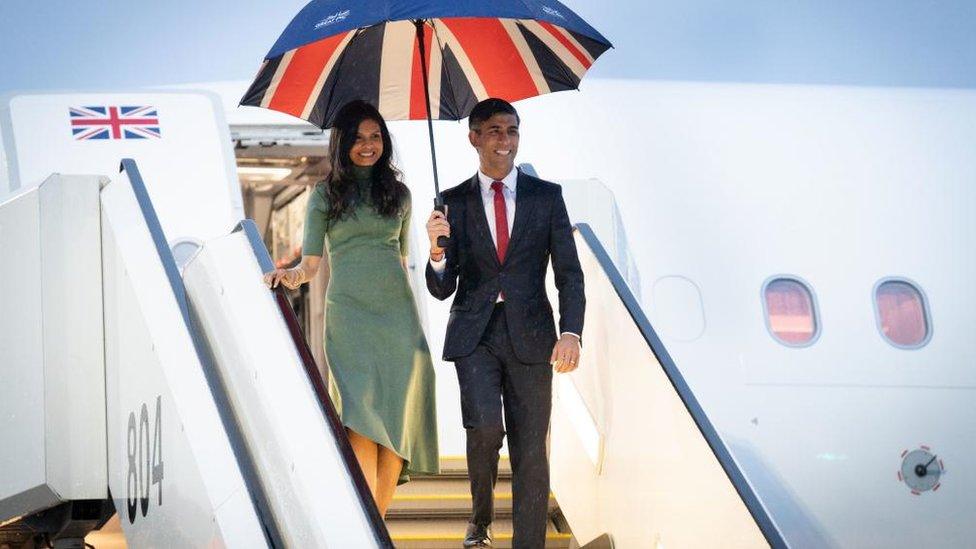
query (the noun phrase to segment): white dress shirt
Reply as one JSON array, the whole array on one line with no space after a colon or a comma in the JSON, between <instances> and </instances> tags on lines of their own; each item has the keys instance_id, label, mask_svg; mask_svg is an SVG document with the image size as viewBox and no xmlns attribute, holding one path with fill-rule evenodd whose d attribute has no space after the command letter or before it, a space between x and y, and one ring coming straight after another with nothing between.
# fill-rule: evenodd
<instances>
[{"instance_id":1,"label":"white dress shirt","mask_svg":"<svg viewBox=\"0 0 976 549\"><path fill-rule=\"evenodd\" d=\"M479 170L477 175L479 182L484 210L490 231L492 240L497 251L497 234L495 218L495 191L491 188L494 180L483 173ZM514 167L504 178L500 180L503 184L502 192L505 200L509 238L511 238L515 215L518 171ZM438 276L442 275L446 268L446 257L442 257L439 261L429 260L434 271ZM504 301L500 293L496 298L496 303ZM562 332L574 335L579 339L579 335L571 332Z\"/></svg>"},{"instance_id":2,"label":"white dress shirt","mask_svg":"<svg viewBox=\"0 0 976 549\"><path fill-rule=\"evenodd\" d=\"M491 237L497 252L497 234L495 218L494 191L491 186L495 180L487 176L479 170L477 175L479 182L486 219L490 230ZM509 238L511 238L516 206L517 179L518 173L517 169L513 168L510 173L500 180L503 184L502 192L505 199ZM439 261L430 260L431 265L438 276L442 275L446 267L446 257L442 257ZM503 301L500 293L495 302Z\"/></svg>"},{"instance_id":3,"label":"white dress shirt","mask_svg":"<svg viewBox=\"0 0 976 549\"><path fill-rule=\"evenodd\" d=\"M478 174L486 218L489 226L493 243L497 246L497 229L495 219L495 192L492 188L493 180L479 170ZM504 178L500 180L503 184L502 191L505 202L509 239L511 238L516 206L517 179L518 171L514 169Z\"/></svg>"}]
</instances>

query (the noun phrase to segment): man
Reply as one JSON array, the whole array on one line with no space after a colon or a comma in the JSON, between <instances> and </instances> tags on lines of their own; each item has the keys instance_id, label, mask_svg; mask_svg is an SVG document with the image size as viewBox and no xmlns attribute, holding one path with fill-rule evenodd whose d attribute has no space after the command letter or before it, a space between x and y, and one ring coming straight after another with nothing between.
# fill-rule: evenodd
<instances>
[{"instance_id":1,"label":"man","mask_svg":"<svg viewBox=\"0 0 976 549\"><path fill-rule=\"evenodd\" d=\"M433 212L427 224L431 247L426 276L429 292L442 301L458 290L451 307L443 353L444 360L455 362L461 392L462 416L467 438L467 457L473 503L473 512L464 543L464 547L491 547L490 524L493 518L493 494L502 439L507 432L513 475L514 547L535 549L545 546L549 484L546 439L550 420L552 372L570 372L578 365L585 304L583 277L565 204L559 186L517 171L514 164L519 142L519 116L512 105L500 99L488 99L476 105L469 118L469 141L479 154L480 169L474 177L443 193L447 213ZM551 260L559 293L560 335L557 340L552 310L545 291L546 269ZM446 250L436 244L441 235L450 237Z\"/></svg>"}]
</instances>

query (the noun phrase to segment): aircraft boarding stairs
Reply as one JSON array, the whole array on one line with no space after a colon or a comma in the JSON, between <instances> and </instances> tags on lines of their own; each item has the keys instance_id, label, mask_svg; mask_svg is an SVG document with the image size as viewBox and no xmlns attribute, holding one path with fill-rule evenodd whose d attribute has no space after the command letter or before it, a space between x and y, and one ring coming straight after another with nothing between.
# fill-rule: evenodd
<instances>
[{"instance_id":1,"label":"aircraft boarding stairs","mask_svg":"<svg viewBox=\"0 0 976 549\"><path fill-rule=\"evenodd\" d=\"M447 456L441 458L441 473L436 475L413 476L411 482L399 488L385 521L392 540L398 549L431 549L460 547L471 508L471 504L464 456ZM502 549L511 547L512 524L511 471L507 458L503 456L499 466L499 479L496 488L496 520L493 526L496 547ZM569 548L574 541L553 497L550 502L551 519L547 536L546 549ZM86 541L99 549L124 549L126 544L117 515L103 528L87 536ZM593 549L605 547L594 543Z\"/></svg>"},{"instance_id":2,"label":"aircraft boarding stairs","mask_svg":"<svg viewBox=\"0 0 976 549\"><path fill-rule=\"evenodd\" d=\"M441 457L441 472L437 475L411 477L411 481L398 489L386 518L387 527L396 546L401 549L454 549L460 547L471 511L471 501L465 459L462 455ZM494 546L498 548L510 548L512 532L512 504L511 469L507 458L503 456L499 466L499 476L495 491L495 520L493 524ZM550 521L548 527L546 549L570 548L572 534L559 512L555 497L550 495Z\"/></svg>"},{"instance_id":3,"label":"aircraft boarding stairs","mask_svg":"<svg viewBox=\"0 0 976 549\"><path fill-rule=\"evenodd\" d=\"M38 188L24 190L0 203L0 547L81 547L86 530L103 525L114 510L124 533L124 545L96 532L89 538L107 547L459 547L470 502L462 459L446 460L441 475L415 480L398 491L386 524L379 518L295 317L282 290L269 292L260 279L272 264L253 224L245 220L230 234L199 244L179 244L175 256L134 160L123 160L121 174L112 178L53 175ZM582 224L576 235L587 283L587 329L581 370L556 378L551 439L553 525L546 547L786 547L785 542L686 385L593 232ZM498 487L497 548L510 546L510 483L504 464ZM649 440L669 440L667 445L641 444Z\"/></svg>"}]
</instances>

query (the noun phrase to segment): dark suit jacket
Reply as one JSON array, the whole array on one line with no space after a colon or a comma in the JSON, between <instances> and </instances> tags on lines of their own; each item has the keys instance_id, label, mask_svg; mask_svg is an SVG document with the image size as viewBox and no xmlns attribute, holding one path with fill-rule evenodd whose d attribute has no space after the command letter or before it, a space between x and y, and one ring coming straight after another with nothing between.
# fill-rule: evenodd
<instances>
[{"instance_id":1,"label":"dark suit jacket","mask_svg":"<svg viewBox=\"0 0 976 549\"><path fill-rule=\"evenodd\" d=\"M519 172L517 180L515 217L504 264L499 263L486 216L477 175L457 186L443 192L443 198L448 207L448 220L451 226L450 244L446 250L446 269L439 277L428 262L426 273L428 289L434 297L443 300L457 292L451 307L443 353L444 360L452 361L471 354L481 339L491 315L499 291L504 293L506 318L514 351L520 361L528 363L548 362L556 339L553 311L545 290L547 267L551 259L559 296L560 331L582 335L585 304L584 283L569 219L560 186Z\"/></svg>"}]
</instances>

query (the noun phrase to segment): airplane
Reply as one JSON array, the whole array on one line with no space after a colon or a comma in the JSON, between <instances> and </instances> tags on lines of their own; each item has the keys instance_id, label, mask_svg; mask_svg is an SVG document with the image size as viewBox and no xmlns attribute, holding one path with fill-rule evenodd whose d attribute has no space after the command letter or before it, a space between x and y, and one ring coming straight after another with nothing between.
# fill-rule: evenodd
<instances>
[{"instance_id":1,"label":"airplane","mask_svg":"<svg viewBox=\"0 0 976 549\"><path fill-rule=\"evenodd\" d=\"M587 312L581 368L556 378L550 441L553 497L552 547L959 547L971 544L976 528L968 519L976 478L965 466L976 445L974 346L967 339L976 267L970 255L976 223L967 211L976 201L974 156L976 91L589 79L579 90L520 101L522 169L562 184L586 278ZM0 376L4 381L0 403L0 546L90 541L97 546L225 546L455 547L464 516L441 513L436 532L414 530L427 500L409 492L401 498L401 515L384 524L372 506L322 386L323 278L299 292L267 291L260 272L295 261L306 194L325 175L328 134L301 121L260 109L237 107L247 82L219 82L146 90L9 94L0 100ZM415 200L410 257L412 284L434 357L439 355L449 306L428 296L423 281L425 204L433 204L433 179L424 124L391 121L397 160ZM477 168L463 121L434 123L441 182L461 182ZM438 423L445 464L464 447L453 366L438 362ZM115 535L98 531L114 513ZM75 120L105 119L99 131Z\"/></svg>"}]
</instances>

